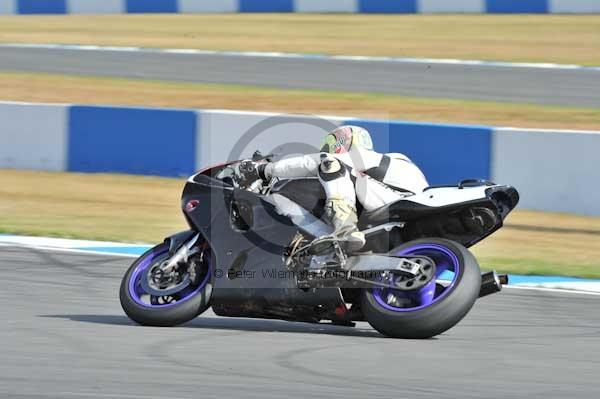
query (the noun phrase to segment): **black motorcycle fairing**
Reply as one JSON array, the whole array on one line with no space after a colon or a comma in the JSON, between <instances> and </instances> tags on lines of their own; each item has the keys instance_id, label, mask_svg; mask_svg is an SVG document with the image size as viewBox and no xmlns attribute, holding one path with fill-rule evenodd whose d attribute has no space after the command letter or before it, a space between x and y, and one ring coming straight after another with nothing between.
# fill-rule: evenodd
<instances>
[{"instance_id":1,"label":"black motorcycle fairing","mask_svg":"<svg viewBox=\"0 0 600 399\"><path fill-rule=\"evenodd\" d=\"M184 190L182 204L186 218L192 229L201 233L211 246L213 253L214 290L212 296L212 305L216 314L227 316L277 318L291 320L315 321L327 314L336 313L330 307L343 306L344 302L341 291L337 288L323 288L307 292L298 288L295 276L285 267L283 253L296 234L298 229L289 219L278 214L272 205L256 193L238 189L228 182L226 177L222 180L223 175L206 172L189 179ZM472 201L440 207L430 207L406 200L401 200L376 211L362 214L360 220L361 228L370 223L379 223L391 220L405 222L404 228L392 230L386 240L379 236L369 239L383 244L382 248L372 247L377 252L387 252L391 248L402 243L422 237L439 237L451 239L468 246L478 242L502 226L503 219L518 201L518 196L508 187L501 189L496 186L486 191L486 197ZM326 197L317 179L302 178L283 181L274 186L272 192L283 195L318 215ZM473 227L472 221L482 210L489 218L482 228ZM193 200L199 205L186 212L186 204Z\"/></svg>"},{"instance_id":2,"label":"black motorcycle fairing","mask_svg":"<svg viewBox=\"0 0 600 399\"><path fill-rule=\"evenodd\" d=\"M385 206L372 212L363 213L359 220L359 227L364 228L384 223L391 220L405 222L404 226L396 236L388 235L384 238L379 237L379 242L388 242L390 248L403 242L426 237L435 237L444 238L458 242L468 248L483 240L503 226L503 221L516 204L518 196L515 189L508 186L496 187L486 192L486 197L471 201L439 207L431 207L408 200L402 200ZM510 197L514 200L505 200ZM517 198L514 202L515 194ZM386 248L378 248L382 250Z\"/></svg>"},{"instance_id":3,"label":"black motorcycle fairing","mask_svg":"<svg viewBox=\"0 0 600 399\"><path fill-rule=\"evenodd\" d=\"M286 218L276 213L273 206L254 193L234 188L206 175L197 176L186 184L182 199L185 214L189 224L206 238L213 253L213 288L211 302L214 312L223 316L280 318L290 320L317 321L327 312L335 310L320 308L324 304L333 308L344 304L339 288L327 288L308 292L298 288L295 275L288 270L283 259L283 252L299 230ZM251 216L241 216L244 222L250 224L246 230L232 219L232 211L237 203L239 209L241 204ZM185 205L194 199L199 205L190 211L185 211Z\"/></svg>"},{"instance_id":4,"label":"black motorcycle fairing","mask_svg":"<svg viewBox=\"0 0 600 399\"><path fill-rule=\"evenodd\" d=\"M510 186L502 185L504 186L497 186L486 189L486 194L489 199L493 200L498 209L498 211L503 221L507 216L517 205L520 199L519 193L514 187Z\"/></svg>"}]
</instances>

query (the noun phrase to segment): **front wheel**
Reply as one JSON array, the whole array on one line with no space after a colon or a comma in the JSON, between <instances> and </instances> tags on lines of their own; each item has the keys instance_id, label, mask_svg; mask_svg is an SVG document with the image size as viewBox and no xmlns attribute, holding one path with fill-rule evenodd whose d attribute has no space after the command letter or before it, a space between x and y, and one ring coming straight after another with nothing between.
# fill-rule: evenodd
<instances>
[{"instance_id":1,"label":"front wheel","mask_svg":"<svg viewBox=\"0 0 600 399\"><path fill-rule=\"evenodd\" d=\"M421 256L430 258L435 263L435 277L427 284L419 289L410 291L381 287L364 289L362 295L362 308L368 322L377 330L384 335L396 338L429 338L442 333L456 325L470 310L478 297L481 285L481 274L479 266L473 255L463 246L450 240L434 238L427 238L409 242L394 249L391 253L395 256Z\"/></svg>"},{"instance_id":2,"label":"front wheel","mask_svg":"<svg viewBox=\"0 0 600 399\"><path fill-rule=\"evenodd\" d=\"M189 321L208 309L212 292L211 273L211 253L210 248L204 248L200 253L189 259L189 265L180 266L176 273L166 276L159 267L163 262L169 258L169 246L165 244L160 244L145 253L133 263L126 273L122 281L120 289L120 302L125 313L133 320L142 325L149 326L174 326Z\"/></svg>"}]
</instances>

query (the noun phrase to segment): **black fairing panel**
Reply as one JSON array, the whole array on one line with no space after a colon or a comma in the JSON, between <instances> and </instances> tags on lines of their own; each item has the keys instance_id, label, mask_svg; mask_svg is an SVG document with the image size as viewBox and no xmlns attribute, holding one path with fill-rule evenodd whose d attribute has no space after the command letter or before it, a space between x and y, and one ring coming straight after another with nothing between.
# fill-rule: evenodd
<instances>
[{"instance_id":1,"label":"black fairing panel","mask_svg":"<svg viewBox=\"0 0 600 399\"><path fill-rule=\"evenodd\" d=\"M469 247L479 242L503 226L504 219L517 204L520 199L517 190L509 186L494 186L486 190L486 198L440 207L431 207L408 200L402 200L388 205L371 212L362 213L359 220L360 227L365 228L392 221L406 222L401 232L399 241L389 238L390 246L415 239L427 237L438 237L450 239Z\"/></svg>"},{"instance_id":2,"label":"black fairing panel","mask_svg":"<svg viewBox=\"0 0 600 399\"><path fill-rule=\"evenodd\" d=\"M384 223L391 220L404 221L410 221L440 214L447 214L466 207L481 206L490 206L490 200L486 198L484 199L440 207L431 207L411 201L403 200L392 203L370 212L365 212L360 216L360 225L374 225Z\"/></svg>"},{"instance_id":3,"label":"black fairing panel","mask_svg":"<svg viewBox=\"0 0 600 399\"><path fill-rule=\"evenodd\" d=\"M337 306L343 303L340 290L336 288L319 289L315 292L307 292L297 288L295 277L286 267L282 258L284 249L292 240L298 230L287 218L283 218L274 211L273 206L251 192L236 189L208 176L196 176L195 182L188 182L183 193L182 204L185 210L185 204L192 199L200 200L200 205L189 213L184 212L191 226L202 233L209 243L213 252L213 275L214 285L211 302L215 314L226 316L279 318L308 321L318 321L319 313L314 310L323 305ZM243 210L242 222L233 218L235 208Z\"/></svg>"},{"instance_id":4,"label":"black fairing panel","mask_svg":"<svg viewBox=\"0 0 600 399\"><path fill-rule=\"evenodd\" d=\"M287 219L277 214L271 205L253 193L236 189L225 182L206 175L197 175L185 187L182 199L184 214L192 230L201 232L213 249L213 281L212 306L216 314L227 316L275 318L308 321L317 321L324 311L331 311L344 302L338 288L319 289L315 291L304 291L297 288L295 277L285 267L282 257L284 249L292 240L298 229ZM502 221L518 201L518 193L512 187L495 186L486 191L488 198L452 206L434 208L403 201L399 201L377 211L361 214L360 225L396 220L407 222L393 238L375 240L391 246L421 237L445 237L469 246L481 240L502 226ZM325 196L318 179L295 179L279 183L274 191L286 196L321 217ZM473 228L471 219L473 210L487 209L491 221L481 229ZM185 205L192 199L198 200L201 204L189 213L185 211ZM372 248L383 251L387 248Z\"/></svg>"},{"instance_id":5,"label":"black fairing panel","mask_svg":"<svg viewBox=\"0 0 600 399\"><path fill-rule=\"evenodd\" d=\"M486 195L495 203L502 218L504 220L509 213L516 207L520 199L519 193L514 187L510 186L497 186L488 188L486 191Z\"/></svg>"}]
</instances>

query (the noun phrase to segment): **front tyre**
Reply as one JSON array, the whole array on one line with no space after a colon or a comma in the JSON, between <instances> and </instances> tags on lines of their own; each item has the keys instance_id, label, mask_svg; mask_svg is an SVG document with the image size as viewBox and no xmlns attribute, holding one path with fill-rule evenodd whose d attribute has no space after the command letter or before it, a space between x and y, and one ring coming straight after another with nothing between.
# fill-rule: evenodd
<instances>
[{"instance_id":1,"label":"front tyre","mask_svg":"<svg viewBox=\"0 0 600 399\"><path fill-rule=\"evenodd\" d=\"M409 242L394 249L391 253L396 256L425 256L433 260L436 268L435 278L425 286L417 290L403 291L380 287L364 289L362 293L362 308L366 318L373 328L388 337L418 339L429 338L442 333L456 325L470 310L478 297L481 285L481 274L479 266L473 255L463 246L450 240L435 238L427 238Z\"/></svg>"},{"instance_id":2,"label":"front tyre","mask_svg":"<svg viewBox=\"0 0 600 399\"><path fill-rule=\"evenodd\" d=\"M171 283L167 282L160 286L169 295L159 295L155 292L148 288L157 281L156 273L152 274L158 265L168 259L169 248L168 244L160 244L145 253L133 263L126 273L122 281L120 289L120 301L123 309L130 318L141 325L166 327L178 325L193 319L208 309L212 292L211 271L211 257L210 248L205 248L201 255L194 259L193 270L188 268L182 268L182 271Z\"/></svg>"}]
</instances>

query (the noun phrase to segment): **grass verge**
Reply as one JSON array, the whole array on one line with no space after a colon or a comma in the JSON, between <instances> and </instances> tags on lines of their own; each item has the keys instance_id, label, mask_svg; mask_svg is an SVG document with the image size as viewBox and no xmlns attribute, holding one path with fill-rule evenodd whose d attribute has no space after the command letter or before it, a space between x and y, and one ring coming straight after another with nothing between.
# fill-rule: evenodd
<instances>
[{"instance_id":1,"label":"grass verge","mask_svg":"<svg viewBox=\"0 0 600 399\"><path fill-rule=\"evenodd\" d=\"M172 179L123 175L61 173L0 170L0 232L44 236L154 243L159 242L166 236L186 228L180 209L180 194L184 183L183 179ZM483 268L522 274L553 274L600 278L600 218L516 210L508 219L506 227L473 248Z\"/></svg>"},{"instance_id":2,"label":"grass verge","mask_svg":"<svg viewBox=\"0 0 600 399\"><path fill-rule=\"evenodd\" d=\"M505 103L495 102L405 97L392 95L311 90L286 90L234 85L199 84L89 77L77 77L54 74L39 74L12 72L0 72L0 99L16 101L145 106L197 108L215 108L314 114L331 114L343 116L384 119L388 118L445 123L481 124L501 126L600 130L600 109Z\"/></svg>"},{"instance_id":3,"label":"grass verge","mask_svg":"<svg viewBox=\"0 0 600 399\"><path fill-rule=\"evenodd\" d=\"M444 58L537 62L575 63L600 66L600 15L432 15L254 14L203 15L128 15L8 16L0 17L0 42L41 43L57 43L227 50L262 51Z\"/></svg>"}]
</instances>

